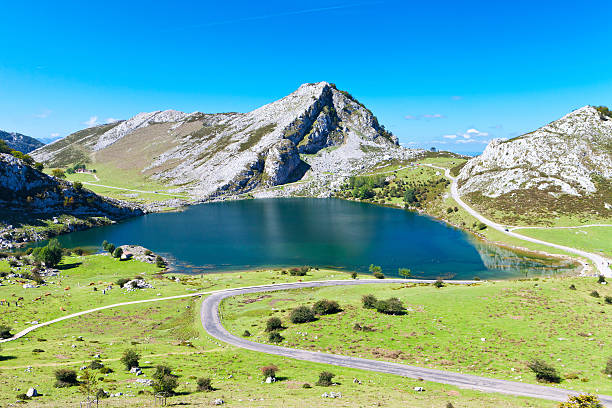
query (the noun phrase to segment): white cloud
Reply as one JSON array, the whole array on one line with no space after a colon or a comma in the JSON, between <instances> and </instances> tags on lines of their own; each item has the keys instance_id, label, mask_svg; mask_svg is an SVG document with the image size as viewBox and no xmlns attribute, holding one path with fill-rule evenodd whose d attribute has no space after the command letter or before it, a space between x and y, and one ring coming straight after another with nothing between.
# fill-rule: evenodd
<instances>
[{"instance_id":1,"label":"white cloud","mask_svg":"<svg viewBox=\"0 0 612 408\"><path fill-rule=\"evenodd\" d=\"M468 135L472 136L485 137L489 136L489 133L485 132L482 132L476 129L472 128L470 129L468 129L465 134Z\"/></svg>"},{"instance_id":2,"label":"white cloud","mask_svg":"<svg viewBox=\"0 0 612 408\"><path fill-rule=\"evenodd\" d=\"M114 123L119 121L121 119L118 119L110 117L105 120L105 123Z\"/></svg>"},{"instance_id":3,"label":"white cloud","mask_svg":"<svg viewBox=\"0 0 612 408\"><path fill-rule=\"evenodd\" d=\"M42 113L35 114L33 115L34 117L43 119L48 117L52 112L52 111L48 109L45 109L40 112Z\"/></svg>"},{"instance_id":4,"label":"white cloud","mask_svg":"<svg viewBox=\"0 0 612 408\"><path fill-rule=\"evenodd\" d=\"M443 138L449 139L453 139L457 138L457 135L453 134L448 134L450 135L444 135Z\"/></svg>"},{"instance_id":5,"label":"white cloud","mask_svg":"<svg viewBox=\"0 0 612 408\"><path fill-rule=\"evenodd\" d=\"M446 118L446 116L438 113L432 113L434 114L429 114L411 115L407 115L406 114L405 119L410 120L418 120L423 119L427 120L440 119Z\"/></svg>"},{"instance_id":6,"label":"white cloud","mask_svg":"<svg viewBox=\"0 0 612 408\"><path fill-rule=\"evenodd\" d=\"M479 142L478 140L474 139L460 139L455 142L457 143L472 143Z\"/></svg>"},{"instance_id":7,"label":"white cloud","mask_svg":"<svg viewBox=\"0 0 612 408\"><path fill-rule=\"evenodd\" d=\"M83 122L83 124L89 126L89 127L96 126L98 122L98 116L91 116L88 121Z\"/></svg>"},{"instance_id":8,"label":"white cloud","mask_svg":"<svg viewBox=\"0 0 612 408\"><path fill-rule=\"evenodd\" d=\"M54 138L57 137L61 136L60 135L59 133L51 133L50 136Z\"/></svg>"}]
</instances>

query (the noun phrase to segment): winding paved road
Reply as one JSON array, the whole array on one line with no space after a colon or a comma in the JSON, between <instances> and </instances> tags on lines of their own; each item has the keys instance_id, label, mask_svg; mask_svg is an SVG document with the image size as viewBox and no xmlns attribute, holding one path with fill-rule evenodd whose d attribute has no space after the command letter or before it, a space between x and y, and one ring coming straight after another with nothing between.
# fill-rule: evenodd
<instances>
[{"instance_id":1,"label":"winding paved road","mask_svg":"<svg viewBox=\"0 0 612 408\"><path fill-rule=\"evenodd\" d=\"M231 289L217 292L206 298L202 304L201 313L201 322L208 334L219 340L244 349L306 361L392 374L413 378L421 378L427 381L452 385L476 390L560 401L566 401L569 395L577 395L577 392L564 389L482 377L445 371L361 358L301 350L272 345L253 342L231 334L222 326L219 305L223 299L238 295L262 292L316 287L335 286L348 286L365 284L398 283L404 283L408 280L395 279L375 280L360 280L328 281L290 283L256 287ZM600 395L600 399L605 406L612 407L612 396ZM471 281L453 281L453 283L471 283Z\"/></svg>"},{"instance_id":2,"label":"winding paved road","mask_svg":"<svg viewBox=\"0 0 612 408\"><path fill-rule=\"evenodd\" d=\"M445 177L451 180L451 197L471 215L489 227L493 228L507 235L523 240L559 249L582 256L592 261L599 273L607 277L612 277L612 269L610 269L610 260L603 256L578 249L545 241L519 234L510 230L509 226L503 225L495 222L485 217L472 208L462 200L458 192L457 179L450 174L450 169L440 167L429 164L423 164L423 165L442 170L445 172Z\"/></svg>"}]
</instances>

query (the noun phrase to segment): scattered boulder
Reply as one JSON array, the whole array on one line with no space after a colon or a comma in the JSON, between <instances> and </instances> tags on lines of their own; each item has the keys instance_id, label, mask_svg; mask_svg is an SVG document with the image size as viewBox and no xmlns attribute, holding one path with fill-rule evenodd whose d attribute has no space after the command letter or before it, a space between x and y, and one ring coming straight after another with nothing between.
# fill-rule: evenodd
<instances>
[{"instance_id":1,"label":"scattered boulder","mask_svg":"<svg viewBox=\"0 0 612 408\"><path fill-rule=\"evenodd\" d=\"M268 376L265 381L265 383L269 384L272 383L276 382L276 378L274 377Z\"/></svg>"},{"instance_id":2,"label":"scattered boulder","mask_svg":"<svg viewBox=\"0 0 612 408\"><path fill-rule=\"evenodd\" d=\"M224 400L219 398L218 398L212 401L213 406L214 405L218 405L216 406L224 404Z\"/></svg>"},{"instance_id":3,"label":"scattered boulder","mask_svg":"<svg viewBox=\"0 0 612 408\"><path fill-rule=\"evenodd\" d=\"M145 281L144 279L133 279L124 284L123 288L127 289L128 290L135 290L140 289L153 288L153 286Z\"/></svg>"},{"instance_id":4,"label":"scattered boulder","mask_svg":"<svg viewBox=\"0 0 612 408\"><path fill-rule=\"evenodd\" d=\"M339 392L332 392L328 393L326 392L322 394L321 397L326 398L342 398L342 394Z\"/></svg>"},{"instance_id":5,"label":"scattered boulder","mask_svg":"<svg viewBox=\"0 0 612 408\"><path fill-rule=\"evenodd\" d=\"M40 395L37 390L38 389L33 388L29 388L27 392L26 393L27 396L31 398L34 397L36 397Z\"/></svg>"},{"instance_id":6,"label":"scattered boulder","mask_svg":"<svg viewBox=\"0 0 612 408\"><path fill-rule=\"evenodd\" d=\"M414 387L413 390L419 392L423 392L426 390L422 387L418 386L419 387Z\"/></svg>"},{"instance_id":7,"label":"scattered boulder","mask_svg":"<svg viewBox=\"0 0 612 408\"><path fill-rule=\"evenodd\" d=\"M130 373L134 374L138 376L139 376L143 374L141 368L137 367L133 367L130 369Z\"/></svg>"}]
</instances>

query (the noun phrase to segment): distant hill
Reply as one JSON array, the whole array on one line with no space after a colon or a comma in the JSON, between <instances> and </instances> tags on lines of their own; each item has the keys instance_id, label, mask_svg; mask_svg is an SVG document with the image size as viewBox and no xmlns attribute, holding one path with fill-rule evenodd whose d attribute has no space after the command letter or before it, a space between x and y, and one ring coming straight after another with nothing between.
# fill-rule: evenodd
<instances>
[{"instance_id":1,"label":"distant hill","mask_svg":"<svg viewBox=\"0 0 612 408\"><path fill-rule=\"evenodd\" d=\"M13 132L7 132L0 130L0 139L4 140L10 148L21 152L25 154L29 153L34 150L44 146L44 143L36 139L19 133Z\"/></svg>"},{"instance_id":2,"label":"distant hill","mask_svg":"<svg viewBox=\"0 0 612 408\"><path fill-rule=\"evenodd\" d=\"M328 194L338 175L350 175L372 167L381 162L414 157L416 151L399 147L397 138L384 128L370 111L347 92L339 90L332 84L325 82L303 84L290 95L248 113L187 113L170 110L139 114L127 120L85 129L36 150L32 154L35 160L42 162L48 167L66 167L73 164L86 163L93 167L99 164L156 180L201 198L260 190L297 181L302 181L291 188L308 189L309 194Z\"/></svg>"},{"instance_id":3,"label":"distant hill","mask_svg":"<svg viewBox=\"0 0 612 408\"><path fill-rule=\"evenodd\" d=\"M468 161L458 174L459 193L475 204L513 222L513 215L533 213L542 216L554 217L564 214L578 213L591 214L601 217L612 217L612 118L604 107L585 106L533 132L508 140L494 140L488 145L483 154Z\"/></svg>"}]
</instances>

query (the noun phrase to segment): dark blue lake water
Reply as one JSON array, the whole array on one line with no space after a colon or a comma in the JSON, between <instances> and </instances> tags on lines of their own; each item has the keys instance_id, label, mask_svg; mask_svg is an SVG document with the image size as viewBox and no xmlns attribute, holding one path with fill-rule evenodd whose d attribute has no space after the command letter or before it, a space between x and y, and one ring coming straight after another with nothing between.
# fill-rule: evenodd
<instances>
[{"instance_id":1,"label":"dark blue lake water","mask_svg":"<svg viewBox=\"0 0 612 408\"><path fill-rule=\"evenodd\" d=\"M58 238L65 247L99 247L103 239L117 245L126 244L138 244L170 257L174 267L184 272L193 272L249 269L270 266L287 266L304 265L340 268L348 270L367 271L370 264L380 265L387 276L396 276L399 267L410 268L417 277L430 278L505 278L520 275L550 273L550 268L539 260L528 258L507 250L475 241L470 235L431 218L402 210L342 200L297 198L232 201L204 204L190 207L183 212L151 214L127 220L118 224L64 235Z\"/></svg>"}]
</instances>

